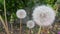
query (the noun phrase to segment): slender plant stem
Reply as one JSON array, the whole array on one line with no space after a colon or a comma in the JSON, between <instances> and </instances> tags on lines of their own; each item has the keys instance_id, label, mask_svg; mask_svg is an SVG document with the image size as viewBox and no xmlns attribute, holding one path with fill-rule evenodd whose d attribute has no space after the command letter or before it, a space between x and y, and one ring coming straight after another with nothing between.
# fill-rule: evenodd
<instances>
[{"instance_id":1,"label":"slender plant stem","mask_svg":"<svg viewBox=\"0 0 60 34\"><path fill-rule=\"evenodd\" d=\"M8 33L6 34L9 34L8 26L7 21L6 9L6 5L5 0L4 1L4 10L5 20L5 24L7 28Z\"/></svg>"},{"instance_id":2,"label":"slender plant stem","mask_svg":"<svg viewBox=\"0 0 60 34\"><path fill-rule=\"evenodd\" d=\"M20 19L20 34L22 34L22 19Z\"/></svg>"},{"instance_id":3,"label":"slender plant stem","mask_svg":"<svg viewBox=\"0 0 60 34\"><path fill-rule=\"evenodd\" d=\"M41 34L41 25L38 32L38 34Z\"/></svg>"},{"instance_id":4,"label":"slender plant stem","mask_svg":"<svg viewBox=\"0 0 60 34\"><path fill-rule=\"evenodd\" d=\"M28 32L28 34L31 34L31 29L29 29Z\"/></svg>"},{"instance_id":5,"label":"slender plant stem","mask_svg":"<svg viewBox=\"0 0 60 34\"><path fill-rule=\"evenodd\" d=\"M4 9L5 21L7 27L8 27L7 20L6 9L6 5L5 0L4 1Z\"/></svg>"},{"instance_id":6,"label":"slender plant stem","mask_svg":"<svg viewBox=\"0 0 60 34\"><path fill-rule=\"evenodd\" d=\"M11 34L13 34L13 24L14 18L13 20L13 15L11 14L10 25L11 23Z\"/></svg>"},{"instance_id":7,"label":"slender plant stem","mask_svg":"<svg viewBox=\"0 0 60 34\"><path fill-rule=\"evenodd\" d=\"M28 34L28 29L26 27L26 34Z\"/></svg>"},{"instance_id":8,"label":"slender plant stem","mask_svg":"<svg viewBox=\"0 0 60 34\"><path fill-rule=\"evenodd\" d=\"M56 13L58 10L58 5L56 8Z\"/></svg>"},{"instance_id":9,"label":"slender plant stem","mask_svg":"<svg viewBox=\"0 0 60 34\"><path fill-rule=\"evenodd\" d=\"M13 34L13 25L11 23L11 34Z\"/></svg>"},{"instance_id":10,"label":"slender plant stem","mask_svg":"<svg viewBox=\"0 0 60 34\"><path fill-rule=\"evenodd\" d=\"M7 27L6 26L0 14L0 19L7 33L8 34L10 34Z\"/></svg>"}]
</instances>

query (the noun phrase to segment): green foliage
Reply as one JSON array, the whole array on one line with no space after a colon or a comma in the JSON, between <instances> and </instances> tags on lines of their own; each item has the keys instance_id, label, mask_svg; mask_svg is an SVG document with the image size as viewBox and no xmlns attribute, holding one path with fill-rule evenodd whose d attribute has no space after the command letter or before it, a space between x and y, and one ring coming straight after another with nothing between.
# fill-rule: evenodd
<instances>
[{"instance_id":1,"label":"green foliage","mask_svg":"<svg viewBox=\"0 0 60 34\"><path fill-rule=\"evenodd\" d=\"M16 16L16 11L19 9L24 9L28 10L29 14L30 12L29 17L31 17L31 14L33 9L32 8L36 7L34 6L43 5L49 5L54 8L56 7L54 7L55 5L56 0L6 0L6 4L7 14L8 20L10 20L11 14L15 14L13 15L14 19L18 18ZM4 9L3 4L3 0L0 0L0 10L3 10L1 11L0 12L0 13L4 18Z\"/></svg>"},{"instance_id":2,"label":"green foliage","mask_svg":"<svg viewBox=\"0 0 60 34\"><path fill-rule=\"evenodd\" d=\"M0 0L0 3L3 4L4 4L4 0Z\"/></svg>"},{"instance_id":3,"label":"green foliage","mask_svg":"<svg viewBox=\"0 0 60 34\"><path fill-rule=\"evenodd\" d=\"M60 0L56 0L58 1L55 3L60 4Z\"/></svg>"}]
</instances>

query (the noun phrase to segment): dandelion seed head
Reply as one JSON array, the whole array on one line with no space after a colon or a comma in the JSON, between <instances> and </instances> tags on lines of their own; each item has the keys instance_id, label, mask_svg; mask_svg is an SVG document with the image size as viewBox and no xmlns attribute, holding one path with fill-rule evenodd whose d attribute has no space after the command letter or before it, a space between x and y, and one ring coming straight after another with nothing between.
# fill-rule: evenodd
<instances>
[{"instance_id":1,"label":"dandelion seed head","mask_svg":"<svg viewBox=\"0 0 60 34\"><path fill-rule=\"evenodd\" d=\"M33 20L35 21L37 25L42 26L48 26L52 24L54 22L55 18L55 11L50 7L43 5L41 6L39 6L34 9L33 12L32 17L33 15Z\"/></svg>"},{"instance_id":2,"label":"dandelion seed head","mask_svg":"<svg viewBox=\"0 0 60 34\"><path fill-rule=\"evenodd\" d=\"M27 27L31 29L31 27L32 29L35 25L34 21L31 20L27 22Z\"/></svg>"},{"instance_id":3,"label":"dandelion seed head","mask_svg":"<svg viewBox=\"0 0 60 34\"><path fill-rule=\"evenodd\" d=\"M25 18L26 16L26 11L23 9L19 9L21 10L17 10L16 14L18 18Z\"/></svg>"}]
</instances>

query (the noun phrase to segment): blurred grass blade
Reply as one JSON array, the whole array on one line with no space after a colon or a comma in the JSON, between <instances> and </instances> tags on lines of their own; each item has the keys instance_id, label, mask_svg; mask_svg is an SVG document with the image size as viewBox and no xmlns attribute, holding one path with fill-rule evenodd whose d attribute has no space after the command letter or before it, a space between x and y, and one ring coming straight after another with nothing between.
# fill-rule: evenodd
<instances>
[{"instance_id":1,"label":"blurred grass blade","mask_svg":"<svg viewBox=\"0 0 60 34\"><path fill-rule=\"evenodd\" d=\"M9 34L8 28L6 26L3 19L2 18L0 14L0 19L7 33L8 34Z\"/></svg>"}]
</instances>

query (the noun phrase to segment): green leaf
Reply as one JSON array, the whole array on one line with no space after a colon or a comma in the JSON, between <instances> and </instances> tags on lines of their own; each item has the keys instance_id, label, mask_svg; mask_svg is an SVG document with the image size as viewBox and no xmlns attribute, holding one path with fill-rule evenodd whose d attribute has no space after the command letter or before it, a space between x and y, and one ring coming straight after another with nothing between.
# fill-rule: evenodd
<instances>
[{"instance_id":1,"label":"green leaf","mask_svg":"<svg viewBox=\"0 0 60 34\"><path fill-rule=\"evenodd\" d=\"M3 4L4 4L4 0L0 0L0 3Z\"/></svg>"}]
</instances>

